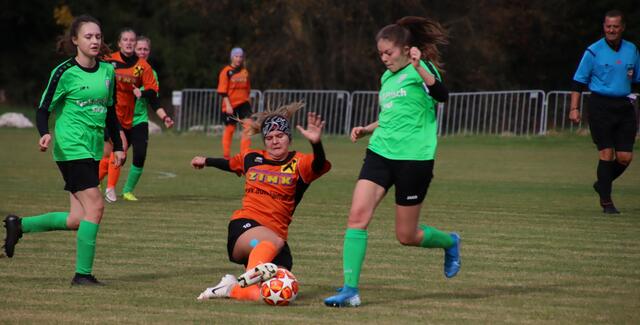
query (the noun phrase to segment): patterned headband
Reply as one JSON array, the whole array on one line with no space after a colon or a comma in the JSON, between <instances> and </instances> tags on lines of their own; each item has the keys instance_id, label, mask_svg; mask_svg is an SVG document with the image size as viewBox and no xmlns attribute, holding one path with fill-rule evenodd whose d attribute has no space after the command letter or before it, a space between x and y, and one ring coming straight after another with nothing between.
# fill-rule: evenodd
<instances>
[{"instance_id":1,"label":"patterned headband","mask_svg":"<svg viewBox=\"0 0 640 325\"><path fill-rule=\"evenodd\" d=\"M267 118L262 124L262 134L264 139L270 132L275 131L280 131L285 133L291 139L291 132L288 120L283 116L279 115L275 115Z\"/></svg>"}]
</instances>

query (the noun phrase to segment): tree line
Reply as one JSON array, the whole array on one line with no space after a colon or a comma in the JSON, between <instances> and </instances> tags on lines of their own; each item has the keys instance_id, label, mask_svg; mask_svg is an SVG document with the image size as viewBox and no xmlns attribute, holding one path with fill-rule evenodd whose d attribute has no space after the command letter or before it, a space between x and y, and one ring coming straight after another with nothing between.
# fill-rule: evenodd
<instances>
[{"instance_id":1,"label":"tree line","mask_svg":"<svg viewBox=\"0 0 640 325\"><path fill-rule=\"evenodd\" d=\"M212 88L216 86L218 71L228 62L230 49L237 45L245 49L247 66L252 76L252 87L258 89L321 89L376 90L384 67L379 61L374 38L380 28L406 15L427 16L440 21L450 32L450 44L443 49L445 84L453 91L505 90L512 89L568 89L575 69L585 48L602 36L602 22L605 11L616 8L626 13L627 27L624 38L635 43L640 40L640 2L629 0L607 1L495 0L426 1L410 0L397 1L281 0L223 0L217 1L195 0L73 1L23 0L3 3L0 20L3 31L0 36L3 46L1 53L0 86L10 102L36 105L48 79L50 71L64 58L55 52L55 43L73 17L87 12L101 21L105 39L115 51L119 29L130 27L152 39L152 54L150 62L158 72L161 85L161 94L166 101L170 96L170 90L186 88Z\"/></svg>"}]
</instances>

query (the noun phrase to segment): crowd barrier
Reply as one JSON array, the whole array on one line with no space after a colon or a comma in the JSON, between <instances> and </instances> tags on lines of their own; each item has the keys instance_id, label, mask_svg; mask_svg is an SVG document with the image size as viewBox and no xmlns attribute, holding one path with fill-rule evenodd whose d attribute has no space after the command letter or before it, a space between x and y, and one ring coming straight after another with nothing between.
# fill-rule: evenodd
<instances>
[{"instance_id":1,"label":"crowd barrier","mask_svg":"<svg viewBox=\"0 0 640 325\"><path fill-rule=\"evenodd\" d=\"M514 90L510 91L450 93L448 101L437 106L438 130L439 135L473 135L477 134L498 135L543 135L551 131L574 131L588 127L586 117L588 110L584 110L586 100L591 93L586 92L581 94L582 121L576 124L568 120L571 91ZM310 90L269 90L251 90L251 103L254 111L262 111L266 109L274 109L281 105L296 101L305 102L305 109L295 115L292 122L303 126L306 122L306 111L313 111L319 113L326 120L325 133L335 135L347 135L354 126L369 124L377 120L379 112L378 91ZM174 92L173 103L175 111L176 129L180 131L196 131L213 132L224 123L222 119L221 98L214 89L185 89Z\"/></svg>"}]
</instances>

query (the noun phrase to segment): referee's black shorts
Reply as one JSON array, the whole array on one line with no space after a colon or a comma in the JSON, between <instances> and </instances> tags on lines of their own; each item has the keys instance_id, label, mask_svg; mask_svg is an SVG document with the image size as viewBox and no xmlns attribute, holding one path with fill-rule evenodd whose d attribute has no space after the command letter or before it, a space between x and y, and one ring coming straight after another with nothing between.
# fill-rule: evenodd
<instances>
[{"instance_id":1,"label":"referee's black shorts","mask_svg":"<svg viewBox=\"0 0 640 325\"><path fill-rule=\"evenodd\" d=\"M588 101L588 119L592 138L599 151L609 147L622 152L632 152L637 132L637 123L635 108L628 97L608 97L592 93Z\"/></svg>"},{"instance_id":2,"label":"referee's black shorts","mask_svg":"<svg viewBox=\"0 0 640 325\"><path fill-rule=\"evenodd\" d=\"M363 164L358 179L364 179L375 183L388 191L391 186L395 186L395 201L397 205L404 206L414 206L422 203L426 196L431 181L433 177L434 160L395 160L389 159L377 154L369 149L367 149Z\"/></svg>"},{"instance_id":3,"label":"referee's black shorts","mask_svg":"<svg viewBox=\"0 0 640 325\"><path fill-rule=\"evenodd\" d=\"M99 162L91 158L83 159L65 161L56 161L56 162L65 182L64 190L74 193L90 188L98 186L99 182Z\"/></svg>"}]
</instances>

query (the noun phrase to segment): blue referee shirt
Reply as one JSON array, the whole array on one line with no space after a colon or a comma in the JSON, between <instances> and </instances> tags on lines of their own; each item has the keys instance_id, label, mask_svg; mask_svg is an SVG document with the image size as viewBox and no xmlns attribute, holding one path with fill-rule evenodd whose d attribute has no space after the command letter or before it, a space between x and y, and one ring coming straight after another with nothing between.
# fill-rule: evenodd
<instances>
[{"instance_id":1,"label":"blue referee shirt","mask_svg":"<svg viewBox=\"0 0 640 325\"><path fill-rule=\"evenodd\" d=\"M617 97L628 96L631 92L631 83L640 83L640 55L637 48L633 43L622 40L618 51L613 50L607 43L605 39L603 38L588 47L584 54L573 79L577 82L588 85L590 91L604 96Z\"/></svg>"}]
</instances>

